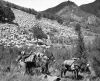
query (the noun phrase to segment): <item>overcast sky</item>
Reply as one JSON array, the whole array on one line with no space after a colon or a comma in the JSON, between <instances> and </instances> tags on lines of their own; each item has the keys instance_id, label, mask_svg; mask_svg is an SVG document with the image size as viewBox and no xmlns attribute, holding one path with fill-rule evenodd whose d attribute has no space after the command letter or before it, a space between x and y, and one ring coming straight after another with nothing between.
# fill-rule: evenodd
<instances>
[{"instance_id":1,"label":"overcast sky","mask_svg":"<svg viewBox=\"0 0 100 81\"><path fill-rule=\"evenodd\" d=\"M8 1L16 4L24 7L31 8L32 8L38 11L41 11L51 7L53 7L61 3L61 2L68 1L66 0L6 0L4 1ZM96 0L69 0L74 2L78 5L90 3Z\"/></svg>"}]
</instances>

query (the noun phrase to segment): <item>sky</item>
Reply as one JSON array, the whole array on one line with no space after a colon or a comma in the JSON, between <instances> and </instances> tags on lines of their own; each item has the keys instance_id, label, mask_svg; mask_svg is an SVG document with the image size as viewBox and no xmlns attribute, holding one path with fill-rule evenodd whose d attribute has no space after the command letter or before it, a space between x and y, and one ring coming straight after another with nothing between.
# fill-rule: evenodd
<instances>
[{"instance_id":1,"label":"sky","mask_svg":"<svg viewBox=\"0 0 100 81\"><path fill-rule=\"evenodd\" d=\"M4 0L10 2L11 2L24 7L28 8L32 8L38 11L42 11L55 6L65 1L68 1L66 0ZM87 4L92 2L96 0L69 0L74 2L79 6L83 4Z\"/></svg>"}]
</instances>

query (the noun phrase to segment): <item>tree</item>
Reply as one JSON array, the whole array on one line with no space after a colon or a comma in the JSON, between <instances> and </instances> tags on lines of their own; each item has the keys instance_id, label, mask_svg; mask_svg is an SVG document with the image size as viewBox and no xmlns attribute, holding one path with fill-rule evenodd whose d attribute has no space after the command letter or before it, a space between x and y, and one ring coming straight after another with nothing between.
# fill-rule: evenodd
<instances>
[{"instance_id":1,"label":"tree","mask_svg":"<svg viewBox=\"0 0 100 81\"><path fill-rule=\"evenodd\" d=\"M40 20L42 16L42 14L41 13L37 13L35 16L36 19Z\"/></svg>"},{"instance_id":2,"label":"tree","mask_svg":"<svg viewBox=\"0 0 100 81\"><path fill-rule=\"evenodd\" d=\"M12 10L10 9L12 8L7 7L2 5L1 7L0 5L0 21L5 22L12 22L15 18L15 16Z\"/></svg>"},{"instance_id":3,"label":"tree","mask_svg":"<svg viewBox=\"0 0 100 81\"><path fill-rule=\"evenodd\" d=\"M77 49L77 53L76 54L78 55L75 55L81 59L86 62L87 58L86 55L86 51L84 42L83 37L81 30L81 28L80 24L76 24L75 29L76 33L77 31L78 36L78 40Z\"/></svg>"},{"instance_id":4,"label":"tree","mask_svg":"<svg viewBox=\"0 0 100 81\"><path fill-rule=\"evenodd\" d=\"M32 29L32 31L35 39L36 37L38 42L38 39L44 39L42 38L47 39L47 35L43 32L41 26L40 28L39 24L36 24Z\"/></svg>"}]
</instances>

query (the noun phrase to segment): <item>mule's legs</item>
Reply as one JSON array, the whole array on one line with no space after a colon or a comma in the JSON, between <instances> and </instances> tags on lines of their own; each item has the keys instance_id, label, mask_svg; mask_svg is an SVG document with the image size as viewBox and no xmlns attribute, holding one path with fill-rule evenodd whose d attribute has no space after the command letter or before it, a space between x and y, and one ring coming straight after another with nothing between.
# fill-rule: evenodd
<instances>
[{"instance_id":1,"label":"mule's legs","mask_svg":"<svg viewBox=\"0 0 100 81\"><path fill-rule=\"evenodd\" d=\"M67 69L65 69L64 72L64 77L66 75Z\"/></svg>"},{"instance_id":2,"label":"mule's legs","mask_svg":"<svg viewBox=\"0 0 100 81\"><path fill-rule=\"evenodd\" d=\"M45 73L45 67L42 67L42 73Z\"/></svg>"},{"instance_id":3,"label":"mule's legs","mask_svg":"<svg viewBox=\"0 0 100 81\"><path fill-rule=\"evenodd\" d=\"M67 70L68 69L62 68L61 73L61 77L65 76L63 77L65 77Z\"/></svg>"},{"instance_id":4,"label":"mule's legs","mask_svg":"<svg viewBox=\"0 0 100 81\"><path fill-rule=\"evenodd\" d=\"M28 74L29 74L30 70L29 72L30 69L28 65L28 63L26 63L25 66L25 73Z\"/></svg>"},{"instance_id":5,"label":"mule's legs","mask_svg":"<svg viewBox=\"0 0 100 81\"><path fill-rule=\"evenodd\" d=\"M48 65L48 63L46 63L45 68L45 73L48 74L49 74Z\"/></svg>"},{"instance_id":6,"label":"mule's legs","mask_svg":"<svg viewBox=\"0 0 100 81\"><path fill-rule=\"evenodd\" d=\"M61 71L61 77L63 77L63 75L64 71L62 69Z\"/></svg>"},{"instance_id":7,"label":"mule's legs","mask_svg":"<svg viewBox=\"0 0 100 81\"><path fill-rule=\"evenodd\" d=\"M79 78L78 77L78 70L76 69L75 68L74 73L75 79Z\"/></svg>"}]
</instances>

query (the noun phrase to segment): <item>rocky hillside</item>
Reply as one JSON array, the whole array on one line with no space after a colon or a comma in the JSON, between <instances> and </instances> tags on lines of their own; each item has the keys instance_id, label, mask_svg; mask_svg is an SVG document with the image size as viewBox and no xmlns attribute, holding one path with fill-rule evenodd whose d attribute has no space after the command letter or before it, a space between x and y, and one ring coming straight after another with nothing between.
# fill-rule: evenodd
<instances>
[{"instance_id":1,"label":"rocky hillside","mask_svg":"<svg viewBox=\"0 0 100 81\"><path fill-rule=\"evenodd\" d=\"M50 39L49 39L52 43L50 44L54 43L58 43L63 44L61 40L63 39L65 40L63 40L65 44L66 42L66 45L71 43L70 41L75 38L77 37L76 32L75 34L74 26L69 26L71 27L67 26L61 25L55 21L52 21L48 19L44 18L43 18L40 20L36 20L34 15L30 14L27 13L20 10L14 9L12 9L15 15L15 19L14 22L19 24L19 26L17 26L13 24L7 24L9 23L4 24L0 23L0 33L1 43L6 43L8 45L16 45L16 46L20 45L18 46L23 45L29 45L33 44L34 40L33 42L34 38L33 40L33 33L29 31L32 27L34 27L35 24L39 24L42 28L44 32L48 35ZM84 31L84 35L87 36L90 34L92 34L89 36L91 36L95 35L91 32L89 32L83 29ZM71 39L68 39L69 38Z\"/></svg>"}]
</instances>

